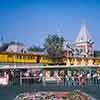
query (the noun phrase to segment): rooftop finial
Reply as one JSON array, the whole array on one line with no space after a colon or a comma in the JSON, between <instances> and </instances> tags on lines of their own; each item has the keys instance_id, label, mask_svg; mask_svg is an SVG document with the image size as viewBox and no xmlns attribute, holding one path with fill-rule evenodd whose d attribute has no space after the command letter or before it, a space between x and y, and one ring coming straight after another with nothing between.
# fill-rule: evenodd
<instances>
[{"instance_id":1,"label":"rooftop finial","mask_svg":"<svg viewBox=\"0 0 100 100\"><path fill-rule=\"evenodd\" d=\"M1 34L0 41L0 46L2 46L4 39L4 38Z\"/></svg>"},{"instance_id":2,"label":"rooftop finial","mask_svg":"<svg viewBox=\"0 0 100 100\"><path fill-rule=\"evenodd\" d=\"M82 21L79 34L76 40L76 43L85 42L87 42L92 39L92 36L90 35L86 26L86 22L87 21L83 20Z\"/></svg>"},{"instance_id":3,"label":"rooftop finial","mask_svg":"<svg viewBox=\"0 0 100 100\"><path fill-rule=\"evenodd\" d=\"M3 43L4 38L5 37L1 36L1 40Z\"/></svg>"},{"instance_id":4,"label":"rooftop finial","mask_svg":"<svg viewBox=\"0 0 100 100\"><path fill-rule=\"evenodd\" d=\"M86 25L87 23L86 24L86 19L84 17L81 22L81 25Z\"/></svg>"}]
</instances>

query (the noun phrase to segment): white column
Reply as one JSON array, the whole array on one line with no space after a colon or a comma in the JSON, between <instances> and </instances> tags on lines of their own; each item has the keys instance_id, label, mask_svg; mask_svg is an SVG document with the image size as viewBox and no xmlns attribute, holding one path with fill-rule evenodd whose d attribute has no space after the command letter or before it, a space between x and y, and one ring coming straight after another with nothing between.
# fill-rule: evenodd
<instances>
[{"instance_id":1,"label":"white column","mask_svg":"<svg viewBox=\"0 0 100 100\"><path fill-rule=\"evenodd\" d=\"M54 70L54 75L53 75L57 80L56 79L57 83L57 87L59 84L59 79L57 78L59 78L58 74L58 70Z\"/></svg>"},{"instance_id":2,"label":"white column","mask_svg":"<svg viewBox=\"0 0 100 100\"><path fill-rule=\"evenodd\" d=\"M66 65L69 66L70 66L70 61L68 57L67 60Z\"/></svg>"},{"instance_id":3,"label":"white column","mask_svg":"<svg viewBox=\"0 0 100 100\"><path fill-rule=\"evenodd\" d=\"M74 64L74 65L78 65L77 59L75 57Z\"/></svg>"},{"instance_id":4,"label":"white column","mask_svg":"<svg viewBox=\"0 0 100 100\"><path fill-rule=\"evenodd\" d=\"M86 64L85 60L83 58L81 61L81 65L85 66Z\"/></svg>"},{"instance_id":5,"label":"white column","mask_svg":"<svg viewBox=\"0 0 100 100\"><path fill-rule=\"evenodd\" d=\"M22 72L20 72L20 85L22 85Z\"/></svg>"},{"instance_id":6,"label":"white column","mask_svg":"<svg viewBox=\"0 0 100 100\"><path fill-rule=\"evenodd\" d=\"M88 62L88 65L93 65L93 60L91 58Z\"/></svg>"},{"instance_id":7,"label":"white column","mask_svg":"<svg viewBox=\"0 0 100 100\"><path fill-rule=\"evenodd\" d=\"M42 82L44 87L46 84L46 80L45 76L46 78L45 71L43 69L43 73Z\"/></svg>"}]
</instances>

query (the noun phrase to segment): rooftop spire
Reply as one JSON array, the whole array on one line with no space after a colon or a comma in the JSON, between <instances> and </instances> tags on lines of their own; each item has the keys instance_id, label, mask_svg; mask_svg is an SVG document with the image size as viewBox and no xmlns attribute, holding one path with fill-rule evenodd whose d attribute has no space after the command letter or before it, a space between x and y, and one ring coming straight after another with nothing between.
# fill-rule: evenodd
<instances>
[{"instance_id":1,"label":"rooftop spire","mask_svg":"<svg viewBox=\"0 0 100 100\"><path fill-rule=\"evenodd\" d=\"M86 26L86 22L84 20L81 24L80 31L78 36L75 42L78 43L83 42L87 42L91 41L92 37L89 33Z\"/></svg>"}]
</instances>

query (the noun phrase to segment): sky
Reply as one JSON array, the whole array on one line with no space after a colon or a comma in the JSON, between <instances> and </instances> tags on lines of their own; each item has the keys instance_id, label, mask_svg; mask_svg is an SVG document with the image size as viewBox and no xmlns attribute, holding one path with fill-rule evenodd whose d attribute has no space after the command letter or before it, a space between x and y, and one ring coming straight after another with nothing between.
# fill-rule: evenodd
<instances>
[{"instance_id":1,"label":"sky","mask_svg":"<svg viewBox=\"0 0 100 100\"><path fill-rule=\"evenodd\" d=\"M0 0L0 37L3 37L3 42L14 41L22 42L23 43L27 46L36 45L38 45L42 46L46 37L49 35L47 34L59 34L57 35L62 36L67 40L71 42L75 42L75 41L79 32L81 23L83 19L85 19L89 33L92 35L94 43L94 46L96 50L100 50L100 0Z\"/></svg>"}]
</instances>

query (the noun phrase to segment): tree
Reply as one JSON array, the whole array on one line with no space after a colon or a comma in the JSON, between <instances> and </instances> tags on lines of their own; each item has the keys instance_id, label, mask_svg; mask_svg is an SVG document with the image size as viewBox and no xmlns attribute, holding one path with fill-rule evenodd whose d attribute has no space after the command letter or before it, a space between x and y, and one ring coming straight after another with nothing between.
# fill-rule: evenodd
<instances>
[{"instance_id":1,"label":"tree","mask_svg":"<svg viewBox=\"0 0 100 100\"><path fill-rule=\"evenodd\" d=\"M94 56L96 57L100 57L100 51L94 51Z\"/></svg>"},{"instance_id":2,"label":"tree","mask_svg":"<svg viewBox=\"0 0 100 100\"><path fill-rule=\"evenodd\" d=\"M44 50L44 48L39 47L41 46L34 46L36 45L32 46L28 49L30 52L43 52Z\"/></svg>"},{"instance_id":3,"label":"tree","mask_svg":"<svg viewBox=\"0 0 100 100\"><path fill-rule=\"evenodd\" d=\"M61 62L64 55L64 46L63 48L64 44L64 40L65 41L63 37L62 36L60 37L56 34L54 35L48 35L48 36L45 40L44 47L47 52L50 59L53 59L51 60L55 62L53 63L57 63Z\"/></svg>"}]
</instances>

